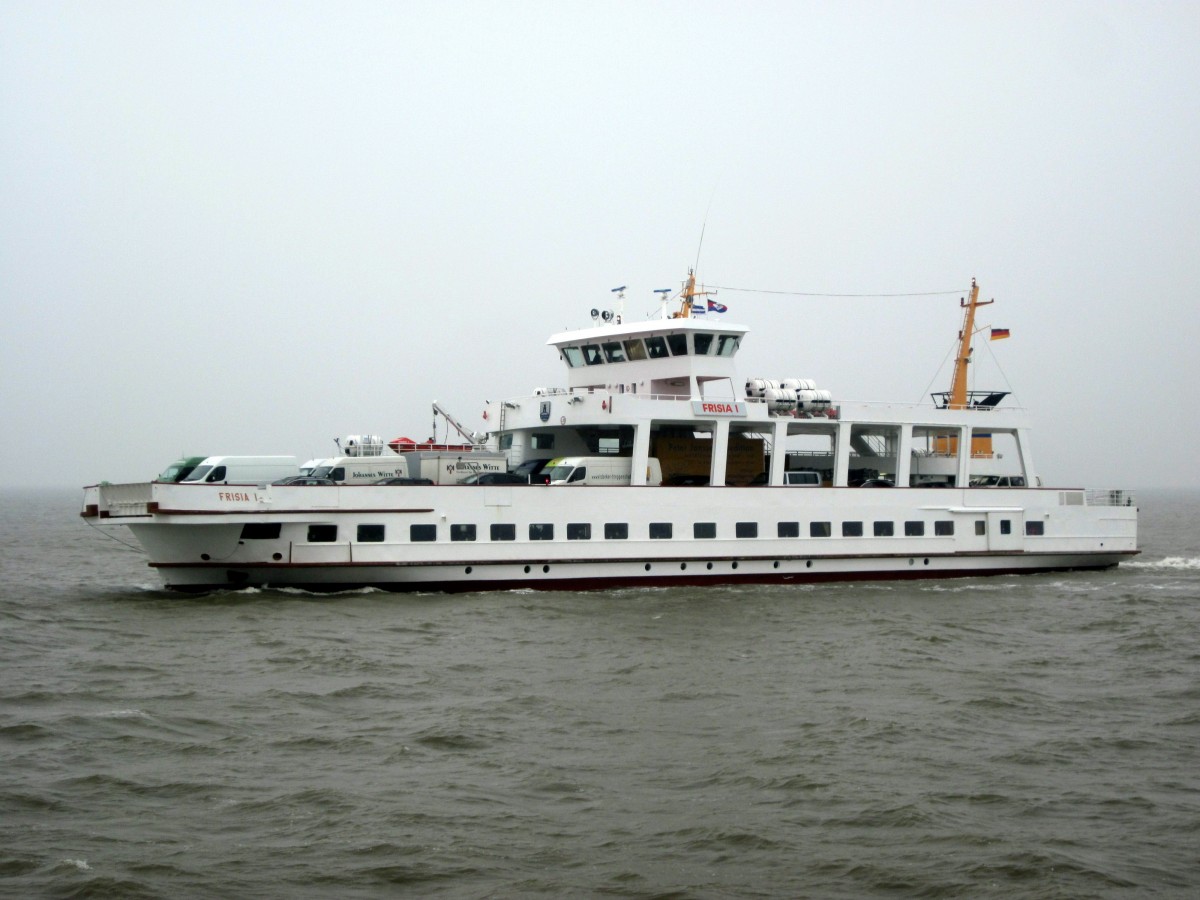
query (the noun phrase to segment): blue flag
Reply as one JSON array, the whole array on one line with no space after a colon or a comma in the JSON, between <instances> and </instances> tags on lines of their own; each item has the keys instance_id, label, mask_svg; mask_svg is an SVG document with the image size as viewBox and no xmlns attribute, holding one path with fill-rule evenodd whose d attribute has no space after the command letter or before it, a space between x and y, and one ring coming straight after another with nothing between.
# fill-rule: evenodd
<instances>
[{"instance_id":1,"label":"blue flag","mask_svg":"<svg viewBox=\"0 0 1200 900\"><path fill-rule=\"evenodd\" d=\"M711 299L707 300L707 307L710 312L723 313L727 312L728 307Z\"/></svg>"}]
</instances>

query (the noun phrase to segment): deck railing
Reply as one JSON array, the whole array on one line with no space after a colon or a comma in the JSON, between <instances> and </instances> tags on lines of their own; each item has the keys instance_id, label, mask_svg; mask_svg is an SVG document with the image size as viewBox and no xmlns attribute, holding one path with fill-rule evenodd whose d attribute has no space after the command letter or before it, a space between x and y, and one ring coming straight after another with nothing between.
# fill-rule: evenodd
<instances>
[{"instance_id":1,"label":"deck railing","mask_svg":"<svg viewBox=\"0 0 1200 900\"><path fill-rule=\"evenodd\" d=\"M1101 506L1116 507L1121 506L1128 507L1137 505L1132 491L1120 489L1092 489L1085 492L1087 506Z\"/></svg>"}]
</instances>

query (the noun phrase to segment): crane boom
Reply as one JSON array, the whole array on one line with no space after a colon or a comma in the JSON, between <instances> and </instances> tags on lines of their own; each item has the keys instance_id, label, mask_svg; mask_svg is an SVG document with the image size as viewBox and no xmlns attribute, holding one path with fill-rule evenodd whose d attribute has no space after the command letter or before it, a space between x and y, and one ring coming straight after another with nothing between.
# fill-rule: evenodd
<instances>
[{"instance_id":1,"label":"crane boom","mask_svg":"<svg viewBox=\"0 0 1200 900\"><path fill-rule=\"evenodd\" d=\"M445 409L435 400L432 404L432 408L435 415L435 424L437 415L441 415L464 439L473 444L479 445L485 443L487 439L486 435L481 435L475 432L470 431L458 421L458 419Z\"/></svg>"}]
</instances>

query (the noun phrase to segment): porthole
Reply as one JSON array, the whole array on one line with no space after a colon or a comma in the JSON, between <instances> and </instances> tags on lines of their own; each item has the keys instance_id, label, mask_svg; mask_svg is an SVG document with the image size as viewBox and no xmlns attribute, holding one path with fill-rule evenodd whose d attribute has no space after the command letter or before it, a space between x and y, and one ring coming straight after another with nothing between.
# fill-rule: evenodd
<instances>
[{"instance_id":1,"label":"porthole","mask_svg":"<svg viewBox=\"0 0 1200 900\"><path fill-rule=\"evenodd\" d=\"M646 571L650 571L651 569L651 565L650 563L646 563L644 567Z\"/></svg>"},{"instance_id":2,"label":"porthole","mask_svg":"<svg viewBox=\"0 0 1200 900\"><path fill-rule=\"evenodd\" d=\"M929 562L929 558L924 558L923 563L924 565L928 566L930 561Z\"/></svg>"},{"instance_id":3,"label":"porthole","mask_svg":"<svg viewBox=\"0 0 1200 900\"><path fill-rule=\"evenodd\" d=\"M910 566L913 566L915 564L915 560L911 558L910 558L908 562Z\"/></svg>"},{"instance_id":4,"label":"porthole","mask_svg":"<svg viewBox=\"0 0 1200 900\"><path fill-rule=\"evenodd\" d=\"M282 560L282 554L278 552L277 552L272 555L273 560L278 561Z\"/></svg>"},{"instance_id":5,"label":"porthole","mask_svg":"<svg viewBox=\"0 0 1200 900\"><path fill-rule=\"evenodd\" d=\"M204 561L209 561L211 558L209 554L205 553L203 553L200 558Z\"/></svg>"},{"instance_id":6,"label":"porthole","mask_svg":"<svg viewBox=\"0 0 1200 900\"><path fill-rule=\"evenodd\" d=\"M780 564L778 560L777 560L773 562L773 568L778 569L780 565Z\"/></svg>"},{"instance_id":7,"label":"porthole","mask_svg":"<svg viewBox=\"0 0 1200 900\"><path fill-rule=\"evenodd\" d=\"M680 569L682 570L686 570L687 566L687 562L682 562L684 563L680 563Z\"/></svg>"},{"instance_id":8,"label":"porthole","mask_svg":"<svg viewBox=\"0 0 1200 900\"><path fill-rule=\"evenodd\" d=\"M524 567L524 572L525 574L529 574L531 570L531 566L527 565L525 566Z\"/></svg>"},{"instance_id":9,"label":"porthole","mask_svg":"<svg viewBox=\"0 0 1200 900\"><path fill-rule=\"evenodd\" d=\"M806 563L806 567L810 569L813 565L813 561L811 560L807 560Z\"/></svg>"},{"instance_id":10,"label":"porthole","mask_svg":"<svg viewBox=\"0 0 1200 900\"><path fill-rule=\"evenodd\" d=\"M732 569L737 569L738 567L738 562L733 560L732 565Z\"/></svg>"},{"instance_id":11,"label":"porthole","mask_svg":"<svg viewBox=\"0 0 1200 900\"><path fill-rule=\"evenodd\" d=\"M542 568L543 573L548 573L550 570L550 566L545 564Z\"/></svg>"},{"instance_id":12,"label":"porthole","mask_svg":"<svg viewBox=\"0 0 1200 900\"><path fill-rule=\"evenodd\" d=\"M710 570L714 567L712 562L708 562L705 567L709 570Z\"/></svg>"},{"instance_id":13,"label":"porthole","mask_svg":"<svg viewBox=\"0 0 1200 900\"><path fill-rule=\"evenodd\" d=\"M468 575L472 573L472 567L470 566L466 566L464 572L465 570L465 574L469 574Z\"/></svg>"}]
</instances>

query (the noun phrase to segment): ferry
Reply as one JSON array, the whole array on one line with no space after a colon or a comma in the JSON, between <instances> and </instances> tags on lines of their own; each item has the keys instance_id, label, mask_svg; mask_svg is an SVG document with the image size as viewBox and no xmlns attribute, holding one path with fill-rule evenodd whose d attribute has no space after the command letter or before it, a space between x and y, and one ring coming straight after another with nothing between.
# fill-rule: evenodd
<instances>
[{"instance_id":1,"label":"ferry","mask_svg":"<svg viewBox=\"0 0 1200 900\"><path fill-rule=\"evenodd\" d=\"M225 478L225 467L196 466L187 480L86 486L82 515L91 525L128 527L169 589L190 592L287 587L320 592L375 588L391 591L573 590L623 587L942 578L1110 568L1137 554L1137 506L1130 491L1044 485L1033 461L1028 413L1006 403L1008 392L967 390L977 311L983 305L975 282L964 298L951 388L921 403L858 402L836 398L809 378L739 377L736 360L749 329L725 322L724 307L689 274L678 293L663 292L661 314L642 322L625 321L621 312L593 309L591 325L555 334L546 342L564 364L565 385L484 404L482 431L473 431L435 404L462 437L458 444L367 438L349 441L349 456L373 458L379 466L317 466L312 473L386 472L395 476L366 483L304 476L276 483Z\"/></svg>"}]
</instances>

